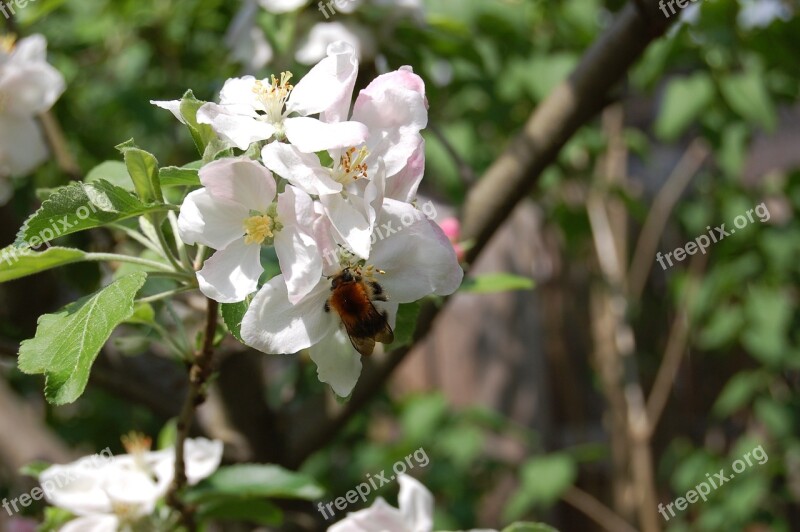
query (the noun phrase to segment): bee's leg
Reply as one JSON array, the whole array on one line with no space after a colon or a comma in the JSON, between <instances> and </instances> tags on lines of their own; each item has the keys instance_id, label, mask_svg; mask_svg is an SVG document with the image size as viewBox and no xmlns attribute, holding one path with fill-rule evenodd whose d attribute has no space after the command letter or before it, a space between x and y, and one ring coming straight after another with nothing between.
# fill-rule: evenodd
<instances>
[{"instance_id":1,"label":"bee's leg","mask_svg":"<svg viewBox=\"0 0 800 532\"><path fill-rule=\"evenodd\" d=\"M330 312L330 306L329 301L326 300L323 307L325 312Z\"/></svg>"},{"instance_id":2,"label":"bee's leg","mask_svg":"<svg viewBox=\"0 0 800 532\"><path fill-rule=\"evenodd\" d=\"M370 287L372 291L372 299L376 301L388 301L388 297L385 293L382 287L379 283L375 281L370 281Z\"/></svg>"}]
</instances>

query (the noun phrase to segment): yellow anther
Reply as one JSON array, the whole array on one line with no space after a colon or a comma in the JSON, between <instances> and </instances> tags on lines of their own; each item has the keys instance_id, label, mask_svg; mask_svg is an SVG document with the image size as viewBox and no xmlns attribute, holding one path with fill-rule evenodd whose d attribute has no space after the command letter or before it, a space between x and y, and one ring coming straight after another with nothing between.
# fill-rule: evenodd
<instances>
[{"instance_id":1,"label":"yellow anther","mask_svg":"<svg viewBox=\"0 0 800 532\"><path fill-rule=\"evenodd\" d=\"M244 223L245 237L245 244L261 244L268 238L272 238L274 223L271 217L264 215L257 215L246 219Z\"/></svg>"},{"instance_id":2,"label":"yellow anther","mask_svg":"<svg viewBox=\"0 0 800 532\"><path fill-rule=\"evenodd\" d=\"M123 445L128 453L133 455L137 455L148 452L150 451L152 444L152 439L144 434L132 431L127 434L122 436L121 439Z\"/></svg>"}]
</instances>

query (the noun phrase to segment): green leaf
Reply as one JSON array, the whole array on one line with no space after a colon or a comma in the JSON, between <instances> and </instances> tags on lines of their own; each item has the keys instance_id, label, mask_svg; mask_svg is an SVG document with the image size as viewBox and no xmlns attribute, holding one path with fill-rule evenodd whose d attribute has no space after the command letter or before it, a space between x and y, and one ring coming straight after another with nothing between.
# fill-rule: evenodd
<instances>
[{"instance_id":1,"label":"green leaf","mask_svg":"<svg viewBox=\"0 0 800 532\"><path fill-rule=\"evenodd\" d=\"M250 295L242 302L227 304L221 304L221 311L224 323L233 336L242 343L244 343L240 332L242 320L252 301L253 295Z\"/></svg>"},{"instance_id":2,"label":"green leaf","mask_svg":"<svg viewBox=\"0 0 800 532\"><path fill-rule=\"evenodd\" d=\"M558 530L546 524L542 523L519 522L508 526L501 531L504 532L558 532Z\"/></svg>"},{"instance_id":3,"label":"green leaf","mask_svg":"<svg viewBox=\"0 0 800 532\"><path fill-rule=\"evenodd\" d=\"M506 273L492 273L466 279L461 286L460 291L471 293L494 293L521 290L530 290L534 288L535 284L533 280L529 278Z\"/></svg>"},{"instance_id":4,"label":"green leaf","mask_svg":"<svg viewBox=\"0 0 800 532\"><path fill-rule=\"evenodd\" d=\"M778 364L789 354L788 339L792 318L792 304L788 292L779 288L754 287L749 293L746 300L745 309L748 319L748 324L742 335L742 342L744 346L756 359L766 364Z\"/></svg>"},{"instance_id":5,"label":"green leaf","mask_svg":"<svg viewBox=\"0 0 800 532\"><path fill-rule=\"evenodd\" d=\"M131 138L129 141L115 146L123 155L128 172L134 185L135 190L139 197L146 203L151 203L156 202L163 203L163 197L159 177L159 167L158 162L154 155L137 147Z\"/></svg>"},{"instance_id":6,"label":"green leaf","mask_svg":"<svg viewBox=\"0 0 800 532\"><path fill-rule=\"evenodd\" d=\"M124 162L111 160L103 162L89 171L84 179L85 184L103 180L134 193L134 187L126 166Z\"/></svg>"},{"instance_id":7,"label":"green leaf","mask_svg":"<svg viewBox=\"0 0 800 532\"><path fill-rule=\"evenodd\" d=\"M66 523L74 519L76 517L68 511L57 507L45 507L44 514L44 521L37 527L37 532L56 532L62 528Z\"/></svg>"},{"instance_id":8,"label":"green leaf","mask_svg":"<svg viewBox=\"0 0 800 532\"><path fill-rule=\"evenodd\" d=\"M177 418L172 418L163 426L157 437L157 447L159 450L173 448L177 439Z\"/></svg>"},{"instance_id":9,"label":"green leaf","mask_svg":"<svg viewBox=\"0 0 800 532\"><path fill-rule=\"evenodd\" d=\"M519 519L535 506L544 507L552 506L574 482L577 476L577 468L573 458L563 453L555 453L550 455L537 457L529 460L521 467L521 486L508 503L504 509L504 517L508 520Z\"/></svg>"},{"instance_id":10,"label":"green leaf","mask_svg":"<svg viewBox=\"0 0 800 532\"><path fill-rule=\"evenodd\" d=\"M206 102L197 99L191 90L187 90L182 97L180 105L180 111L189 129L198 151L201 155L205 153L207 147L212 141L217 139L216 135L210 125L206 124L199 124L196 117L198 109Z\"/></svg>"},{"instance_id":11,"label":"green leaf","mask_svg":"<svg viewBox=\"0 0 800 532\"><path fill-rule=\"evenodd\" d=\"M179 167L171 166L162 168L159 171L161 185L165 187L174 186L200 186L199 171L195 168Z\"/></svg>"},{"instance_id":12,"label":"green leaf","mask_svg":"<svg viewBox=\"0 0 800 532\"><path fill-rule=\"evenodd\" d=\"M725 419L748 404L756 394L768 385L769 380L762 372L742 372L735 375L725 386L717 398L712 409L713 414L721 419Z\"/></svg>"},{"instance_id":13,"label":"green leaf","mask_svg":"<svg viewBox=\"0 0 800 532\"><path fill-rule=\"evenodd\" d=\"M95 293L68 305L55 314L47 314L40 317L35 338L21 342L18 362L20 371L31 374L44 374L46 378L45 395L49 402L59 405L74 402L84 391L93 362L115 327L133 315L134 297L146 280L146 273L138 272L121 278Z\"/></svg>"},{"instance_id":14,"label":"green leaf","mask_svg":"<svg viewBox=\"0 0 800 532\"><path fill-rule=\"evenodd\" d=\"M415 303L403 304L399 306L394 329L394 342L391 344L392 348L397 348L412 344L412 342L421 308L421 302L413 302Z\"/></svg>"},{"instance_id":15,"label":"green leaf","mask_svg":"<svg viewBox=\"0 0 800 532\"><path fill-rule=\"evenodd\" d=\"M214 519L235 521L240 522L244 521L267 526L277 526L283 523L283 512L275 505L267 501L257 500L237 500L221 500L202 505L198 509L199 519Z\"/></svg>"},{"instance_id":16,"label":"green leaf","mask_svg":"<svg viewBox=\"0 0 800 532\"><path fill-rule=\"evenodd\" d=\"M710 77L707 73L701 72L689 77L679 78L670 81L666 89L663 102L655 126L655 131L658 137L663 140L670 141L676 140L700 115L711 104L714 94L714 87Z\"/></svg>"},{"instance_id":17,"label":"green leaf","mask_svg":"<svg viewBox=\"0 0 800 532\"><path fill-rule=\"evenodd\" d=\"M309 477L303 474L290 471L275 465L243 464L220 468L212 475L195 486L188 489L185 496L187 502L193 504L206 502L234 497L245 498L282 498L312 500L321 498L324 494L323 490Z\"/></svg>"},{"instance_id":18,"label":"green leaf","mask_svg":"<svg viewBox=\"0 0 800 532\"><path fill-rule=\"evenodd\" d=\"M52 464L48 462L40 460L31 462L25 465L19 469L19 474L25 476L29 476L38 479L39 475L45 470L49 468Z\"/></svg>"},{"instance_id":19,"label":"green leaf","mask_svg":"<svg viewBox=\"0 0 800 532\"><path fill-rule=\"evenodd\" d=\"M12 245L0 251L0 283L38 273L53 268L80 261L85 258L85 252L77 249L58 247L53 247L41 252L34 252L28 249L22 249Z\"/></svg>"},{"instance_id":20,"label":"green leaf","mask_svg":"<svg viewBox=\"0 0 800 532\"><path fill-rule=\"evenodd\" d=\"M126 323L130 323L147 325L153 323L155 320L155 312L151 304L144 303L137 304L131 317L125 321Z\"/></svg>"},{"instance_id":21,"label":"green leaf","mask_svg":"<svg viewBox=\"0 0 800 532\"><path fill-rule=\"evenodd\" d=\"M774 131L777 124L777 117L775 108L770 98L768 90L765 84L765 79L761 72L753 70L744 73L732 75L723 78L720 84L720 89L726 101L736 113L752 124L761 126L769 132Z\"/></svg>"},{"instance_id":22,"label":"green leaf","mask_svg":"<svg viewBox=\"0 0 800 532\"><path fill-rule=\"evenodd\" d=\"M101 226L150 212L165 210L165 205L143 203L133 194L104 180L100 180L90 183L76 183L57 189L42 205L36 212L27 219L17 235L16 245L36 248L42 244L69 234Z\"/></svg>"}]
</instances>

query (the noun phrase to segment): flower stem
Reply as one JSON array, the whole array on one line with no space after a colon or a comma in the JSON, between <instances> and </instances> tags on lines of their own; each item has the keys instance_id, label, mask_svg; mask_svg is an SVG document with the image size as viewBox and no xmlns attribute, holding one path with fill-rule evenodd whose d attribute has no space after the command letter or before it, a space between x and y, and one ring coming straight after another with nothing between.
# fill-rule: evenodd
<instances>
[{"instance_id":1,"label":"flower stem","mask_svg":"<svg viewBox=\"0 0 800 532\"><path fill-rule=\"evenodd\" d=\"M193 420L195 409L205 401L206 395L206 384L212 372L213 350L213 345L218 319L219 305L215 300L207 299L207 310L206 323L202 346L195 356L189 371L189 389L177 423L177 434L175 446L175 454L174 477L167 495L167 503L180 513L181 520L189 532L195 532L197 528L194 518L194 509L181 500L179 494L187 483L184 448Z\"/></svg>"},{"instance_id":2,"label":"flower stem","mask_svg":"<svg viewBox=\"0 0 800 532\"><path fill-rule=\"evenodd\" d=\"M84 258L85 260L92 261L108 261L125 262L139 265L165 272L174 273L178 273L173 268L166 264L159 262L132 256L109 253L87 253Z\"/></svg>"}]
</instances>

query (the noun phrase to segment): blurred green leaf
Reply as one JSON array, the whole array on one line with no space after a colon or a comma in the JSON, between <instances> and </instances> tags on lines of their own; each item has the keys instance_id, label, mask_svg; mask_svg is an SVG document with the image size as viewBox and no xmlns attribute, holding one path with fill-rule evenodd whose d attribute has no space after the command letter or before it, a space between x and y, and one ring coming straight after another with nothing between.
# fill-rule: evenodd
<instances>
[{"instance_id":1,"label":"blurred green leaf","mask_svg":"<svg viewBox=\"0 0 800 532\"><path fill-rule=\"evenodd\" d=\"M535 507L549 507L556 503L567 489L572 486L577 476L577 467L572 457L563 453L556 453L533 458L523 464L520 471L520 488L511 498L503 510L504 519L512 521L520 518Z\"/></svg>"},{"instance_id":2,"label":"blurred green leaf","mask_svg":"<svg viewBox=\"0 0 800 532\"><path fill-rule=\"evenodd\" d=\"M219 500L198 506L197 512L201 520L213 519L218 520L225 520L241 522L243 521L255 524L269 526L277 526L283 523L283 513L279 507L267 501L257 500Z\"/></svg>"},{"instance_id":3,"label":"blurred green leaf","mask_svg":"<svg viewBox=\"0 0 800 532\"><path fill-rule=\"evenodd\" d=\"M714 415L720 418L728 418L737 411L744 407L752 400L755 395L767 385L768 381L763 373L759 372L742 372L735 375L731 379L725 386L717 398L712 409Z\"/></svg>"},{"instance_id":4,"label":"blurred green leaf","mask_svg":"<svg viewBox=\"0 0 800 532\"><path fill-rule=\"evenodd\" d=\"M535 284L533 280L529 278L507 273L495 273L491 274L484 274L476 277L468 278L465 280L459 290L463 292L472 293L493 293L522 290L530 290L534 288Z\"/></svg>"},{"instance_id":5,"label":"blurred green leaf","mask_svg":"<svg viewBox=\"0 0 800 532\"><path fill-rule=\"evenodd\" d=\"M305 475L287 470L275 465L246 464L221 467L211 476L186 491L185 500L192 504L213 502L219 500L227 500L232 497L248 499L253 498L275 498L313 500L321 498L324 494L323 490L310 478Z\"/></svg>"},{"instance_id":6,"label":"blurred green leaf","mask_svg":"<svg viewBox=\"0 0 800 532\"><path fill-rule=\"evenodd\" d=\"M159 171L161 185L165 187L176 186L201 186L198 169L194 168L180 167L171 166L162 168Z\"/></svg>"},{"instance_id":7,"label":"blurred green leaf","mask_svg":"<svg viewBox=\"0 0 800 532\"><path fill-rule=\"evenodd\" d=\"M84 182L89 183L100 181L106 181L114 185L134 193L134 186L129 174L127 167L124 162L111 160L102 163L90 170L84 178Z\"/></svg>"},{"instance_id":8,"label":"blurred green leaf","mask_svg":"<svg viewBox=\"0 0 800 532\"><path fill-rule=\"evenodd\" d=\"M658 137L666 141L673 141L680 137L686 130L707 108L712 101L714 93L714 86L708 74L704 72L699 72L690 76L678 78L670 80L665 90L664 98L655 125L655 131Z\"/></svg>"},{"instance_id":9,"label":"blurred green leaf","mask_svg":"<svg viewBox=\"0 0 800 532\"><path fill-rule=\"evenodd\" d=\"M558 530L544 523L539 523L519 522L508 526L501 531L504 532L558 532Z\"/></svg>"},{"instance_id":10,"label":"blurred green leaf","mask_svg":"<svg viewBox=\"0 0 800 532\"><path fill-rule=\"evenodd\" d=\"M723 78L720 83L720 89L726 101L737 113L751 124L760 126L769 132L774 131L777 123L776 111L764 82L763 73L754 70L750 70L744 73L729 75Z\"/></svg>"},{"instance_id":11,"label":"blurred green leaf","mask_svg":"<svg viewBox=\"0 0 800 532\"><path fill-rule=\"evenodd\" d=\"M241 336L241 324L244 316L249 307L254 295L249 295L244 301L236 303L224 304L220 305L223 320L227 328L236 339L243 343L244 342Z\"/></svg>"}]
</instances>

